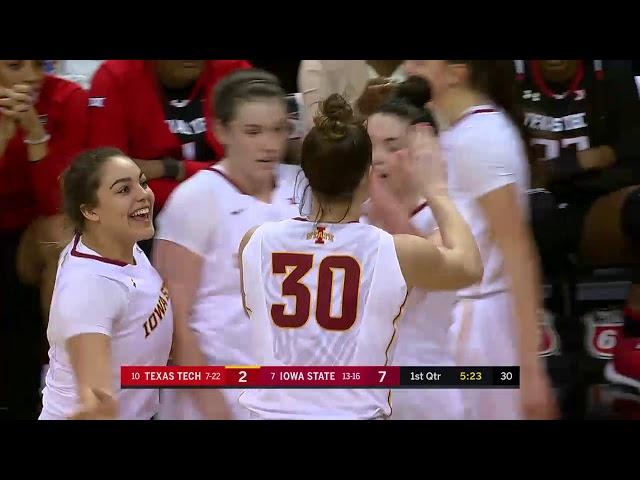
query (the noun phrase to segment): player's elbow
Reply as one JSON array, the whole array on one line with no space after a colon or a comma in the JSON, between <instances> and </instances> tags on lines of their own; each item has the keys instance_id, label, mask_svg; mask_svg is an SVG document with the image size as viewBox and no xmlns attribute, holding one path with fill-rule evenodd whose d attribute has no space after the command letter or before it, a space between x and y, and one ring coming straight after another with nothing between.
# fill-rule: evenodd
<instances>
[{"instance_id":1,"label":"player's elbow","mask_svg":"<svg viewBox=\"0 0 640 480\"><path fill-rule=\"evenodd\" d=\"M484 267L480 253L476 244L459 256L458 280L458 284L456 288L465 288L478 283L482 280L484 273Z\"/></svg>"},{"instance_id":2,"label":"player's elbow","mask_svg":"<svg viewBox=\"0 0 640 480\"><path fill-rule=\"evenodd\" d=\"M482 280L484 273L484 268L481 259L480 255L476 255L469 263L469 264L465 270L465 276L466 286L474 285Z\"/></svg>"},{"instance_id":3,"label":"player's elbow","mask_svg":"<svg viewBox=\"0 0 640 480\"><path fill-rule=\"evenodd\" d=\"M482 262L470 262L466 259L462 259L455 266L451 265L449 272L438 280L442 283L434 290L446 290L444 291L458 290L469 287L478 283L481 281L484 273Z\"/></svg>"}]
</instances>

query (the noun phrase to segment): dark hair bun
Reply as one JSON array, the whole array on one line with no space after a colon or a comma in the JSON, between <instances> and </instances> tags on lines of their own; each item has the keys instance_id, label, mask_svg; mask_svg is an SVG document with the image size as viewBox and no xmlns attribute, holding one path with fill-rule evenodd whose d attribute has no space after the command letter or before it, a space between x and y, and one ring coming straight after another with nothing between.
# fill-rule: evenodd
<instances>
[{"instance_id":1,"label":"dark hair bun","mask_svg":"<svg viewBox=\"0 0 640 480\"><path fill-rule=\"evenodd\" d=\"M409 77L403 82L398 85L394 94L395 98L406 102L418 108L423 109L427 103L431 100L431 89L428 81L422 77L413 75Z\"/></svg>"},{"instance_id":2,"label":"dark hair bun","mask_svg":"<svg viewBox=\"0 0 640 480\"><path fill-rule=\"evenodd\" d=\"M320 104L319 112L314 118L314 124L316 128L328 138L332 140L340 140L347 135L349 125L354 123L354 113L349 103L340 94L332 94Z\"/></svg>"}]
</instances>

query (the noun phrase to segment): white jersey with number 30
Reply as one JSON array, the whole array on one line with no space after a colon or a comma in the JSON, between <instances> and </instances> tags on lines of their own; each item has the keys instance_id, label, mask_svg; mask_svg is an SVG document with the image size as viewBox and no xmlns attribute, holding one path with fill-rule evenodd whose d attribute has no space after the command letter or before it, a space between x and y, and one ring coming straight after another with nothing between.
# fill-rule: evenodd
<instances>
[{"instance_id":1,"label":"white jersey with number 30","mask_svg":"<svg viewBox=\"0 0 640 480\"><path fill-rule=\"evenodd\" d=\"M391 364L396 323L402 312L407 293L407 287L399 265L392 236L373 226L358 223L336 224L317 224L299 218L261 225L254 233L243 252L242 265L246 307L250 311L254 348L259 365L273 366L381 366ZM338 389L326 390L300 389L254 389L243 392L239 401L257 417L267 419L366 419L383 418L390 415L389 390L381 389L363 390Z\"/></svg>"}]
</instances>

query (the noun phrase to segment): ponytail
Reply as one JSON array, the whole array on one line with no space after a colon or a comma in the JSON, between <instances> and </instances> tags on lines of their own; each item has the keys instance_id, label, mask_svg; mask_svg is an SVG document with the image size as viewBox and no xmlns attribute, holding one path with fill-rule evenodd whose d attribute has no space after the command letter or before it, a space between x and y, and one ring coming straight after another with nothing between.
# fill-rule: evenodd
<instances>
[{"instance_id":1,"label":"ponytail","mask_svg":"<svg viewBox=\"0 0 640 480\"><path fill-rule=\"evenodd\" d=\"M530 136L524 122L524 114L519 102L521 92L516 81L517 72L513 61L509 60L456 60L449 63L464 63L470 67L470 82L472 87L489 96L492 101L506 113L520 133L530 163L533 163L534 157L530 141Z\"/></svg>"}]
</instances>

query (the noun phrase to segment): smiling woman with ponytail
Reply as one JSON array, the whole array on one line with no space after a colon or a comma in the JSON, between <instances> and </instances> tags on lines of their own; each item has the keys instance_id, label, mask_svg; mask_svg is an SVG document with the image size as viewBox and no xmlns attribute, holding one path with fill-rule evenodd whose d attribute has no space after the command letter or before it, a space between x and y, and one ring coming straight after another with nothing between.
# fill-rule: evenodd
<instances>
[{"instance_id":1,"label":"smiling woman with ponytail","mask_svg":"<svg viewBox=\"0 0 640 480\"><path fill-rule=\"evenodd\" d=\"M456 363L463 365L519 365L521 369L521 390L464 390L464 400L469 419L543 419L556 417L555 399L546 372L537 355L537 333L538 311L541 305L539 261L527 220L527 190L529 186L529 166L526 136L522 126L522 116L517 107L514 62L487 60L409 60L404 66L408 74L421 75L429 81L432 93L431 105L442 124L441 140L447 156L450 187L475 235L484 262L484 277L478 284L458 292L458 301L453 311Z\"/></svg>"}]
</instances>

